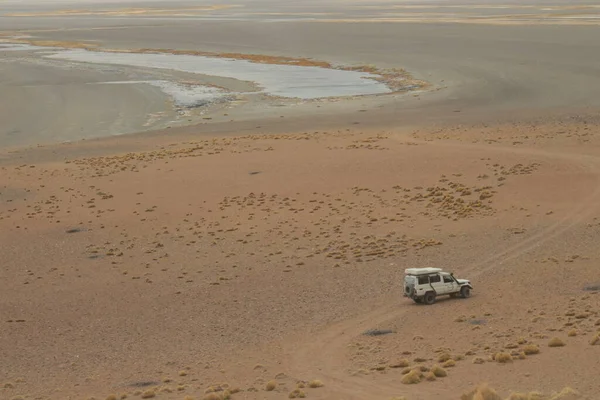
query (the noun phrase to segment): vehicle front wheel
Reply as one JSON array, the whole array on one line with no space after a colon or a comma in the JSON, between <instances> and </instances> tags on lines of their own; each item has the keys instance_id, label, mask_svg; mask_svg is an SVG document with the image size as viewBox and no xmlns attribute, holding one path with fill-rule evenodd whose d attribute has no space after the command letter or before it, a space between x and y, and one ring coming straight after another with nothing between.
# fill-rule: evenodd
<instances>
[{"instance_id":1,"label":"vehicle front wheel","mask_svg":"<svg viewBox=\"0 0 600 400\"><path fill-rule=\"evenodd\" d=\"M426 293L423 299L424 303L430 305L434 303L436 298L435 293L431 292L427 292L429 293Z\"/></svg>"},{"instance_id":2,"label":"vehicle front wheel","mask_svg":"<svg viewBox=\"0 0 600 400\"><path fill-rule=\"evenodd\" d=\"M465 286L461 288L460 294L462 298L469 298L471 294L471 290L469 287Z\"/></svg>"},{"instance_id":3,"label":"vehicle front wheel","mask_svg":"<svg viewBox=\"0 0 600 400\"><path fill-rule=\"evenodd\" d=\"M420 304L422 303L422 299L420 298L413 298L413 301L416 303Z\"/></svg>"}]
</instances>

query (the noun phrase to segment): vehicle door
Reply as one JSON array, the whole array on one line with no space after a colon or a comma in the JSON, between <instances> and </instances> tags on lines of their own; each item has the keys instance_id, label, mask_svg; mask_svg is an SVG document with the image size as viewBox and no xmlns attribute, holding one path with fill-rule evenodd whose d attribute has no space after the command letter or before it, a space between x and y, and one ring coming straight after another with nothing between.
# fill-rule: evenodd
<instances>
[{"instance_id":1,"label":"vehicle door","mask_svg":"<svg viewBox=\"0 0 600 400\"><path fill-rule=\"evenodd\" d=\"M445 293L454 293L458 291L458 285L452 276L448 275L443 275L442 278L443 280Z\"/></svg>"},{"instance_id":2,"label":"vehicle door","mask_svg":"<svg viewBox=\"0 0 600 400\"><path fill-rule=\"evenodd\" d=\"M430 275L429 278L430 285L434 288L435 292L439 295L447 293L446 290L445 285L440 275L438 274L433 274L435 275Z\"/></svg>"}]
</instances>

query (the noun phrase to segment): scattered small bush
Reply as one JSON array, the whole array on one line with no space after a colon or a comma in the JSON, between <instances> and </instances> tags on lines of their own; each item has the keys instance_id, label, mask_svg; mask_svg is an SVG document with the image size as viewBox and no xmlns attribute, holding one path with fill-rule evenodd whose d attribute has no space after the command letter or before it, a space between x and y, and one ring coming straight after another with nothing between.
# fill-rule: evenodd
<instances>
[{"instance_id":1,"label":"scattered small bush","mask_svg":"<svg viewBox=\"0 0 600 400\"><path fill-rule=\"evenodd\" d=\"M272 380L266 384L266 390L269 391L273 391L277 386L277 382Z\"/></svg>"},{"instance_id":2,"label":"scattered small bush","mask_svg":"<svg viewBox=\"0 0 600 400\"><path fill-rule=\"evenodd\" d=\"M450 368L455 366L456 364L456 362L454 360L450 359L443 363L443 367L446 368Z\"/></svg>"},{"instance_id":3,"label":"scattered small bush","mask_svg":"<svg viewBox=\"0 0 600 400\"><path fill-rule=\"evenodd\" d=\"M461 396L461 400L502 400L500 396L498 395L496 391L490 388L485 384L479 386L471 391Z\"/></svg>"},{"instance_id":4,"label":"scattered small bush","mask_svg":"<svg viewBox=\"0 0 600 400\"><path fill-rule=\"evenodd\" d=\"M290 392L288 396L290 399L299 398L305 398L306 396L306 394L300 389L296 389L291 392Z\"/></svg>"},{"instance_id":5,"label":"scattered small bush","mask_svg":"<svg viewBox=\"0 0 600 400\"><path fill-rule=\"evenodd\" d=\"M447 374L446 370L441 367L437 365L434 365L431 370L431 374L432 373L437 377L446 377L447 375Z\"/></svg>"},{"instance_id":6,"label":"scattered small bush","mask_svg":"<svg viewBox=\"0 0 600 400\"><path fill-rule=\"evenodd\" d=\"M473 363L476 364L481 364L485 363L485 360L484 359L480 357L477 357L473 359Z\"/></svg>"},{"instance_id":7,"label":"scattered small bush","mask_svg":"<svg viewBox=\"0 0 600 400\"><path fill-rule=\"evenodd\" d=\"M495 354L494 359L496 362L501 363L505 363L512 362L513 358L510 354L502 352Z\"/></svg>"},{"instance_id":8,"label":"scattered small bush","mask_svg":"<svg viewBox=\"0 0 600 400\"><path fill-rule=\"evenodd\" d=\"M530 400L530 398L528 394L522 393L512 393L507 400Z\"/></svg>"},{"instance_id":9,"label":"scattered small bush","mask_svg":"<svg viewBox=\"0 0 600 400\"><path fill-rule=\"evenodd\" d=\"M550 400L570 400L577 399L581 398L581 394L577 391L569 387L565 387L561 392L557 393L552 396Z\"/></svg>"},{"instance_id":10,"label":"scattered small bush","mask_svg":"<svg viewBox=\"0 0 600 400\"><path fill-rule=\"evenodd\" d=\"M551 347L561 347L565 346L565 342L560 339L561 338L555 337L548 342L548 346Z\"/></svg>"},{"instance_id":11,"label":"scattered small bush","mask_svg":"<svg viewBox=\"0 0 600 400\"><path fill-rule=\"evenodd\" d=\"M141 398L145 399L150 398L154 398L156 395L154 391L155 390L147 390L141 394Z\"/></svg>"},{"instance_id":12,"label":"scattered small bush","mask_svg":"<svg viewBox=\"0 0 600 400\"><path fill-rule=\"evenodd\" d=\"M577 336L577 330L575 329L573 329L568 332L568 336L571 337Z\"/></svg>"},{"instance_id":13,"label":"scattered small bush","mask_svg":"<svg viewBox=\"0 0 600 400\"><path fill-rule=\"evenodd\" d=\"M450 354L448 353L442 353L438 358L438 362L442 363L447 361L451 359L452 358Z\"/></svg>"},{"instance_id":14,"label":"scattered small bush","mask_svg":"<svg viewBox=\"0 0 600 400\"><path fill-rule=\"evenodd\" d=\"M591 339L590 344L593 345L600 345L600 333L595 336L595 337Z\"/></svg>"},{"instance_id":15,"label":"scattered small bush","mask_svg":"<svg viewBox=\"0 0 600 400\"><path fill-rule=\"evenodd\" d=\"M537 354L541 351L540 350L538 346L533 344L530 344L523 347L523 352L527 355L532 355Z\"/></svg>"},{"instance_id":16,"label":"scattered small bush","mask_svg":"<svg viewBox=\"0 0 600 400\"><path fill-rule=\"evenodd\" d=\"M308 386L311 388L319 388L324 386L323 382L322 382L319 380L313 380L309 382Z\"/></svg>"},{"instance_id":17,"label":"scattered small bush","mask_svg":"<svg viewBox=\"0 0 600 400\"><path fill-rule=\"evenodd\" d=\"M421 380L422 375L419 371L415 370L411 370L410 372L404 375L401 379L401 383L406 384L416 384L420 382Z\"/></svg>"},{"instance_id":18,"label":"scattered small bush","mask_svg":"<svg viewBox=\"0 0 600 400\"><path fill-rule=\"evenodd\" d=\"M425 375L425 379L428 381L435 381L437 379L435 374L431 372L430 372Z\"/></svg>"}]
</instances>

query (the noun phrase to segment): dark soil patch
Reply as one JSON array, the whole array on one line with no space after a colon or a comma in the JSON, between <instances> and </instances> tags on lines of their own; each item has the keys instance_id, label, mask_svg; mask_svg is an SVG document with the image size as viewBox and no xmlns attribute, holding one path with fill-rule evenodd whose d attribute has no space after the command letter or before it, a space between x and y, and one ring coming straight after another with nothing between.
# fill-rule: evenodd
<instances>
[{"instance_id":1,"label":"dark soil patch","mask_svg":"<svg viewBox=\"0 0 600 400\"><path fill-rule=\"evenodd\" d=\"M395 332L391 330L387 330L371 329L373 330L368 330L364 332L363 331L363 335L370 336L378 336L390 334L394 333Z\"/></svg>"}]
</instances>

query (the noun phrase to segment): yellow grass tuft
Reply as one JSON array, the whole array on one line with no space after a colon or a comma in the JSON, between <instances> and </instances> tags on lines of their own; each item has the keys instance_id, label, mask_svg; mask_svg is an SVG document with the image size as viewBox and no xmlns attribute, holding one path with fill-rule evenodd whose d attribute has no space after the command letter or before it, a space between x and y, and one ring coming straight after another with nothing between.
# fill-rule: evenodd
<instances>
[{"instance_id":1,"label":"yellow grass tuft","mask_svg":"<svg viewBox=\"0 0 600 400\"><path fill-rule=\"evenodd\" d=\"M483 384L469 392L461 396L461 400L502 400L495 390L489 388L487 384Z\"/></svg>"},{"instance_id":2,"label":"yellow grass tuft","mask_svg":"<svg viewBox=\"0 0 600 400\"><path fill-rule=\"evenodd\" d=\"M527 355L532 355L537 354L541 351L540 350L538 346L533 344L530 344L523 347L523 352Z\"/></svg>"},{"instance_id":3,"label":"yellow grass tuft","mask_svg":"<svg viewBox=\"0 0 600 400\"><path fill-rule=\"evenodd\" d=\"M448 368L454 367L456 364L456 362L454 360L450 359L443 363L443 367Z\"/></svg>"},{"instance_id":4,"label":"yellow grass tuft","mask_svg":"<svg viewBox=\"0 0 600 400\"><path fill-rule=\"evenodd\" d=\"M428 381L435 381L437 378L435 374L431 372L430 372L425 375L425 379Z\"/></svg>"},{"instance_id":5,"label":"yellow grass tuft","mask_svg":"<svg viewBox=\"0 0 600 400\"><path fill-rule=\"evenodd\" d=\"M212 392L207 394L203 397L203 400L222 400L220 395L219 395L216 393Z\"/></svg>"},{"instance_id":6,"label":"yellow grass tuft","mask_svg":"<svg viewBox=\"0 0 600 400\"><path fill-rule=\"evenodd\" d=\"M7 389L11 389L15 387L13 383L11 382L8 382L4 383L3 387Z\"/></svg>"},{"instance_id":7,"label":"yellow grass tuft","mask_svg":"<svg viewBox=\"0 0 600 400\"><path fill-rule=\"evenodd\" d=\"M106 400L117 400L117 396L113 394L112 394L108 396L107 396Z\"/></svg>"},{"instance_id":8,"label":"yellow grass tuft","mask_svg":"<svg viewBox=\"0 0 600 400\"><path fill-rule=\"evenodd\" d=\"M498 353L496 353L494 357L494 360L499 363L505 363L512 362L513 358L510 354L502 352Z\"/></svg>"},{"instance_id":9,"label":"yellow grass tuft","mask_svg":"<svg viewBox=\"0 0 600 400\"><path fill-rule=\"evenodd\" d=\"M452 358L450 354L448 353L442 353L438 358L438 362L443 363L451 359Z\"/></svg>"},{"instance_id":10,"label":"yellow grass tuft","mask_svg":"<svg viewBox=\"0 0 600 400\"><path fill-rule=\"evenodd\" d=\"M437 377L446 377L447 375L447 374L446 370L441 367L437 365L434 365L431 370L431 374L432 373Z\"/></svg>"},{"instance_id":11,"label":"yellow grass tuft","mask_svg":"<svg viewBox=\"0 0 600 400\"><path fill-rule=\"evenodd\" d=\"M548 342L548 346L551 347L561 347L565 346L565 342L560 339L561 338L555 337Z\"/></svg>"},{"instance_id":12,"label":"yellow grass tuft","mask_svg":"<svg viewBox=\"0 0 600 400\"><path fill-rule=\"evenodd\" d=\"M401 383L406 384L416 384L421 382L421 379L422 375L419 371L415 370L413 370L401 377Z\"/></svg>"},{"instance_id":13,"label":"yellow grass tuft","mask_svg":"<svg viewBox=\"0 0 600 400\"><path fill-rule=\"evenodd\" d=\"M530 398L528 394L522 393L511 393L507 400L530 400Z\"/></svg>"},{"instance_id":14,"label":"yellow grass tuft","mask_svg":"<svg viewBox=\"0 0 600 400\"><path fill-rule=\"evenodd\" d=\"M273 391L277 386L277 382L273 380L270 380L266 385L266 390L269 391Z\"/></svg>"},{"instance_id":15,"label":"yellow grass tuft","mask_svg":"<svg viewBox=\"0 0 600 400\"><path fill-rule=\"evenodd\" d=\"M323 382L319 380L313 380L309 382L308 385L311 388L319 388L324 386Z\"/></svg>"},{"instance_id":16,"label":"yellow grass tuft","mask_svg":"<svg viewBox=\"0 0 600 400\"><path fill-rule=\"evenodd\" d=\"M473 359L473 363L476 364L481 364L485 363L485 360L481 357L477 357Z\"/></svg>"},{"instance_id":17,"label":"yellow grass tuft","mask_svg":"<svg viewBox=\"0 0 600 400\"><path fill-rule=\"evenodd\" d=\"M154 391L154 390L149 389L151 390L147 390L141 394L141 398L145 399L148 398L154 398L156 395Z\"/></svg>"},{"instance_id":18,"label":"yellow grass tuft","mask_svg":"<svg viewBox=\"0 0 600 400\"><path fill-rule=\"evenodd\" d=\"M596 336L591 339L590 344L593 345L600 345L600 334L599 332Z\"/></svg>"},{"instance_id":19,"label":"yellow grass tuft","mask_svg":"<svg viewBox=\"0 0 600 400\"><path fill-rule=\"evenodd\" d=\"M183 399L186 400L195 400L194 397L190 396L187 396Z\"/></svg>"},{"instance_id":20,"label":"yellow grass tuft","mask_svg":"<svg viewBox=\"0 0 600 400\"><path fill-rule=\"evenodd\" d=\"M575 329L573 329L568 332L568 336L571 337L577 336L577 330Z\"/></svg>"},{"instance_id":21,"label":"yellow grass tuft","mask_svg":"<svg viewBox=\"0 0 600 400\"><path fill-rule=\"evenodd\" d=\"M582 397L580 393L577 391L569 387L566 387L558 393L553 395L550 399L551 400L573 400L578 399Z\"/></svg>"},{"instance_id":22,"label":"yellow grass tuft","mask_svg":"<svg viewBox=\"0 0 600 400\"><path fill-rule=\"evenodd\" d=\"M306 396L306 394L300 389L296 389L291 392L290 392L288 396L290 399L299 398L305 398Z\"/></svg>"},{"instance_id":23,"label":"yellow grass tuft","mask_svg":"<svg viewBox=\"0 0 600 400\"><path fill-rule=\"evenodd\" d=\"M183 376L187 376L187 371L184 370L180 370L178 374L183 377Z\"/></svg>"}]
</instances>

